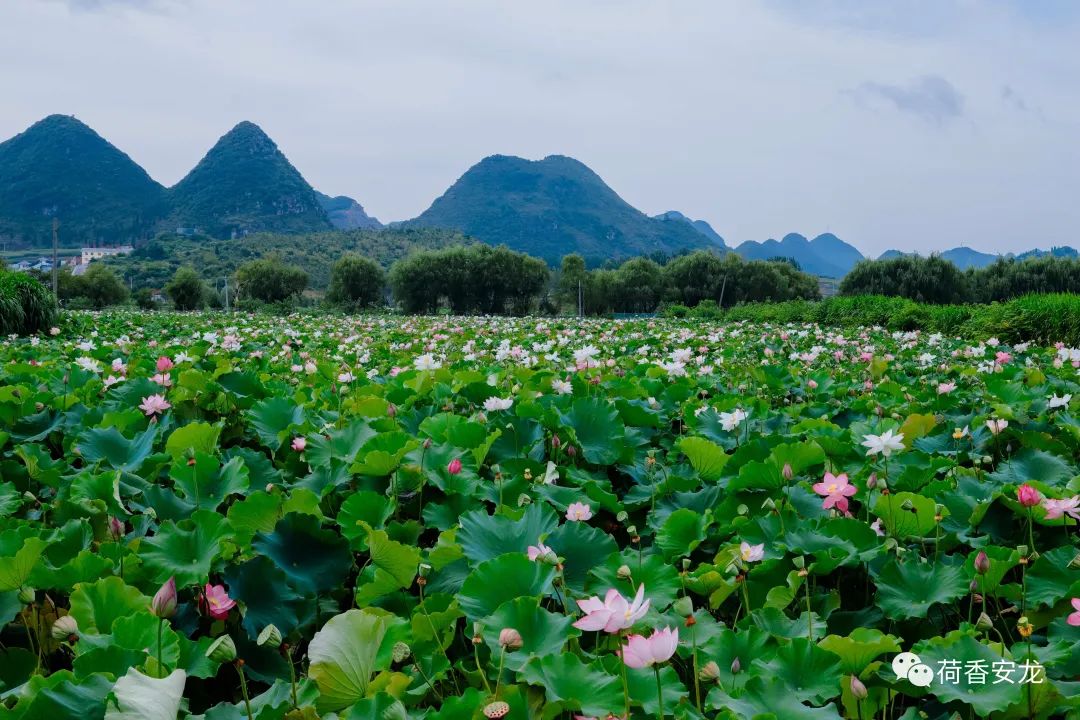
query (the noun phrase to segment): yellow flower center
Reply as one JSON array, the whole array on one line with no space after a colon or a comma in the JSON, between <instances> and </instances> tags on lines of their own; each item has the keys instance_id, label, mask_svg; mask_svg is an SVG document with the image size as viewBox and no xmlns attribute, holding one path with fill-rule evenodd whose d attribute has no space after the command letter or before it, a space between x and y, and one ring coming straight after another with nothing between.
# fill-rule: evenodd
<instances>
[{"instance_id":1,"label":"yellow flower center","mask_svg":"<svg viewBox=\"0 0 1080 720\"><path fill-rule=\"evenodd\" d=\"M833 483L827 486L827 490L829 494L832 494L836 492L839 486L835 483Z\"/></svg>"}]
</instances>

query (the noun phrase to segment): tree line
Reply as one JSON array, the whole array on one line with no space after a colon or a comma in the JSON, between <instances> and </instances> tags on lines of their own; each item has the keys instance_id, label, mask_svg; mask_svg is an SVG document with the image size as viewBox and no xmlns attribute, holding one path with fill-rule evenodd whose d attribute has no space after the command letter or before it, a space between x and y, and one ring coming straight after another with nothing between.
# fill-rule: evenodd
<instances>
[{"instance_id":1,"label":"tree line","mask_svg":"<svg viewBox=\"0 0 1080 720\"><path fill-rule=\"evenodd\" d=\"M1001 258L982 268L961 269L948 260L933 255L928 257L904 256L882 260L862 260L841 281L839 292L844 296L875 295L905 298L930 304L955 304L1000 302L1028 294L1065 293L1080 293L1080 260L1049 255L1029 259Z\"/></svg>"}]
</instances>

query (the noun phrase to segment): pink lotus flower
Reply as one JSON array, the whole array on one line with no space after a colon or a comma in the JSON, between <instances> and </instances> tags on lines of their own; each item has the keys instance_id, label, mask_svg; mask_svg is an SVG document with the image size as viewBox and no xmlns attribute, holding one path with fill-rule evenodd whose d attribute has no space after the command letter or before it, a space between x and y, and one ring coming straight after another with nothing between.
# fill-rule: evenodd
<instances>
[{"instance_id":1,"label":"pink lotus flower","mask_svg":"<svg viewBox=\"0 0 1080 720\"><path fill-rule=\"evenodd\" d=\"M157 359L156 366L158 373L164 373L170 371L174 366L173 360L166 356L161 356Z\"/></svg>"},{"instance_id":2,"label":"pink lotus flower","mask_svg":"<svg viewBox=\"0 0 1080 720\"><path fill-rule=\"evenodd\" d=\"M849 483L847 475L843 474L836 476L830 472L826 472L823 481L813 485L813 490L824 498L822 505L824 509L836 507L843 512L847 511L848 503L847 498L856 494L857 488Z\"/></svg>"},{"instance_id":3,"label":"pink lotus flower","mask_svg":"<svg viewBox=\"0 0 1080 720\"><path fill-rule=\"evenodd\" d=\"M1002 365L1006 364L1012 360L1012 356L1010 353L1003 351L997 351L995 358L997 364Z\"/></svg>"},{"instance_id":4,"label":"pink lotus flower","mask_svg":"<svg viewBox=\"0 0 1080 720\"><path fill-rule=\"evenodd\" d=\"M1075 611L1067 616L1067 624L1074 626L1080 626L1080 598L1071 598L1071 604Z\"/></svg>"},{"instance_id":5,"label":"pink lotus flower","mask_svg":"<svg viewBox=\"0 0 1080 720\"><path fill-rule=\"evenodd\" d=\"M991 419L986 421L986 425L987 427L993 435L998 435L1006 429L1008 425L1008 421L1003 419Z\"/></svg>"},{"instance_id":6,"label":"pink lotus flower","mask_svg":"<svg viewBox=\"0 0 1080 720\"><path fill-rule=\"evenodd\" d=\"M1017 498L1021 505L1025 507L1032 507L1039 504L1042 498L1038 490L1029 484L1025 483L1017 489Z\"/></svg>"},{"instance_id":7,"label":"pink lotus flower","mask_svg":"<svg viewBox=\"0 0 1080 720\"><path fill-rule=\"evenodd\" d=\"M937 393L940 395L944 395L950 393L956 389L956 384L952 382L944 382L938 384L937 389Z\"/></svg>"},{"instance_id":8,"label":"pink lotus flower","mask_svg":"<svg viewBox=\"0 0 1080 720\"><path fill-rule=\"evenodd\" d=\"M556 555L551 548L538 541L537 545L527 547L527 556L530 561L535 561L538 559Z\"/></svg>"},{"instance_id":9,"label":"pink lotus flower","mask_svg":"<svg viewBox=\"0 0 1080 720\"><path fill-rule=\"evenodd\" d=\"M614 588L608 590L603 600L596 596L583 600L577 600L578 607L587 615L573 623L574 627L584 630L603 631L610 633L615 633L630 627L645 615L649 608L650 601L644 597L644 582L639 586L633 602L629 602Z\"/></svg>"},{"instance_id":10,"label":"pink lotus flower","mask_svg":"<svg viewBox=\"0 0 1080 720\"><path fill-rule=\"evenodd\" d=\"M228 596L227 592L222 585L213 585L206 583L204 590L204 607L209 615L214 619L218 620L222 620L226 619L231 609L236 606L236 602Z\"/></svg>"},{"instance_id":11,"label":"pink lotus flower","mask_svg":"<svg viewBox=\"0 0 1080 720\"><path fill-rule=\"evenodd\" d=\"M576 502L569 505L566 515L567 520L574 521L586 521L594 517L590 505L585 503Z\"/></svg>"},{"instance_id":12,"label":"pink lotus flower","mask_svg":"<svg viewBox=\"0 0 1080 720\"><path fill-rule=\"evenodd\" d=\"M662 630L654 631L649 638L639 635L630 635L627 640L627 644L621 649L621 655L624 662L629 668L644 668L665 662L673 656L678 646L678 630L666 627Z\"/></svg>"},{"instance_id":13,"label":"pink lotus flower","mask_svg":"<svg viewBox=\"0 0 1080 720\"><path fill-rule=\"evenodd\" d=\"M294 437L291 443L291 447L294 451L299 452L303 452L306 447L306 437L298 436Z\"/></svg>"},{"instance_id":14,"label":"pink lotus flower","mask_svg":"<svg viewBox=\"0 0 1080 720\"><path fill-rule=\"evenodd\" d=\"M166 619L171 617L175 614L177 606L177 590L174 577L170 577L161 587L153 597L150 608L152 614L159 618Z\"/></svg>"},{"instance_id":15,"label":"pink lotus flower","mask_svg":"<svg viewBox=\"0 0 1080 720\"><path fill-rule=\"evenodd\" d=\"M146 416L153 416L162 413L172 406L161 394L147 396L139 406L139 409L143 411Z\"/></svg>"},{"instance_id":16,"label":"pink lotus flower","mask_svg":"<svg viewBox=\"0 0 1080 720\"><path fill-rule=\"evenodd\" d=\"M1050 520L1057 519L1067 515L1075 519L1080 520L1080 496L1074 496L1070 498L1058 499L1045 498L1041 503L1046 511L1045 519Z\"/></svg>"},{"instance_id":17,"label":"pink lotus flower","mask_svg":"<svg viewBox=\"0 0 1080 720\"><path fill-rule=\"evenodd\" d=\"M740 554L744 562L753 562L760 561L763 557L764 544L751 545L743 540L740 546Z\"/></svg>"},{"instance_id":18,"label":"pink lotus flower","mask_svg":"<svg viewBox=\"0 0 1080 720\"><path fill-rule=\"evenodd\" d=\"M456 475L460 473L462 469L462 463L460 459L454 457L448 464L447 468L447 472L452 475Z\"/></svg>"}]
</instances>

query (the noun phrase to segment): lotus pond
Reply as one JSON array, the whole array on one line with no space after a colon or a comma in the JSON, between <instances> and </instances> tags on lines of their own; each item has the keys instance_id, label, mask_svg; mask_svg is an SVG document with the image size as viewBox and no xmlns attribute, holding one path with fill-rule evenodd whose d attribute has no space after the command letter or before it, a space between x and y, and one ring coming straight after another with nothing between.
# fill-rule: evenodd
<instances>
[{"instance_id":1,"label":"lotus pond","mask_svg":"<svg viewBox=\"0 0 1080 720\"><path fill-rule=\"evenodd\" d=\"M1079 350L867 330L668 321L113 314L69 314L50 333L0 343L0 718L175 720L582 718L1080 718L1080 485Z\"/></svg>"}]
</instances>

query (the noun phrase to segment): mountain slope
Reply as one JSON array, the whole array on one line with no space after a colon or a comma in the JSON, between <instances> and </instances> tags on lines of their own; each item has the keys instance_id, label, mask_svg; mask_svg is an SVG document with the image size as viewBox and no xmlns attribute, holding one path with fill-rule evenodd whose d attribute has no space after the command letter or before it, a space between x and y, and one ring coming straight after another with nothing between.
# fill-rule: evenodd
<instances>
[{"instance_id":1,"label":"mountain slope","mask_svg":"<svg viewBox=\"0 0 1080 720\"><path fill-rule=\"evenodd\" d=\"M115 244L131 242L148 234L163 213L164 189L130 158L83 123L71 116L51 115L36 123L22 133L0 144L0 236L13 248L51 246L51 219L60 219L60 240L65 245L90 244Z\"/></svg>"},{"instance_id":2,"label":"mountain slope","mask_svg":"<svg viewBox=\"0 0 1080 720\"><path fill-rule=\"evenodd\" d=\"M941 258L951 261L961 269L966 269L970 267L980 268L989 265L997 259L999 255L980 252L966 247L957 247L940 253Z\"/></svg>"},{"instance_id":3,"label":"mountain slope","mask_svg":"<svg viewBox=\"0 0 1080 720\"><path fill-rule=\"evenodd\" d=\"M653 217L654 219L664 221L679 221L688 223L700 233L711 240L718 246L725 249L728 249L723 237L713 229L709 223L703 220L693 220L682 213L678 211L669 211Z\"/></svg>"},{"instance_id":4,"label":"mountain slope","mask_svg":"<svg viewBox=\"0 0 1080 720\"><path fill-rule=\"evenodd\" d=\"M711 242L689 224L665 222L648 217L625 202L592 171L579 161L563 156L550 156L538 161L531 161L517 157L496 155L486 158L472 167L422 214L404 225L408 227L441 227L459 230L486 243L501 244L555 262L566 253L577 252L591 260L618 259L645 254L711 246Z\"/></svg>"},{"instance_id":5,"label":"mountain slope","mask_svg":"<svg viewBox=\"0 0 1080 720\"><path fill-rule=\"evenodd\" d=\"M739 245L734 251L748 259L765 260L778 257L785 257L795 260L803 270L809 273L826 277L839 278L846 274L863 256L857 249L830 233L820 235L811 240L798 233L789 233L780 240L770 239L763 242L747 241Z\"/></svg>"},{"instance_id":6,"label":"mountain slope","mask_svg":"<svg viewBox=\"0 0 1080 720\"><path fill-rule=\"evenodd\" d=\"M316 195L330 222L335 228L344 230L361 229L378 229L384 226L375 218L368 215L357 201L347 196L341 196L331 197L320 192L316 191Z\"/></svg>"},{"instance_id":7,"label":"mountain slope","mask_svg":"<svg viewBox=\"0 0 1080 720\"><path fill-rule=\"evenodd\" d=\"M168 192L172 209L166 229L176 226L195 227L212 236L219 237L256 232L307 232L331 229L332 225L314 190L266 134L255 124L246 121L240 123L222 137L190 173Z\"/></svg>"}]
</instances>

